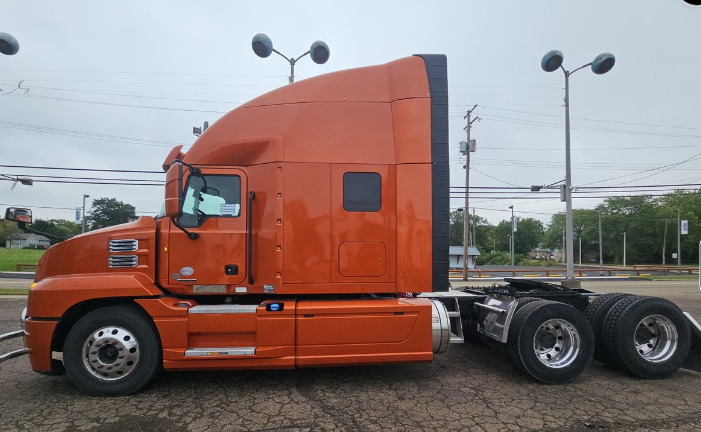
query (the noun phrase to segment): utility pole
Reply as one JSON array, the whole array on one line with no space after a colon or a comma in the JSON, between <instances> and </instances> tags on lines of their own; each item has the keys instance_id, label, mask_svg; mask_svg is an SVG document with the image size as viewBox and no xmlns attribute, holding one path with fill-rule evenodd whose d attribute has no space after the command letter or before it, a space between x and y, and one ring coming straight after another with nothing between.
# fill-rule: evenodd
<instances>
[{"instance_id":1,"label":"utility pole","mask_svg":"<svg viewBox=\"0 0 701 432\"><path fill-rule=\"evenodd\" d=\"M581 234L580 232L579 241L579 265L581 269L582 263L582 243Z\"/></svg>"},{"instance_id":2,"label":"utility pole","mask_svg":"<svg viewBox=\"0 0 701 432\"><path fill-rule=\"evenodd\" d=\"M625 269L626 265L626 232L624 232L623 235L623 266Z\"/></svg>"},{"instance_id":3,"label":"utility pole","mask_svg":"<svg viewBox=\"0 0 701 432\"><path fill-rule=\"evenodd\" d=\"M678 232L677 259L677 263L678 269L680 269L681 265L681 249L680 247L681 241L680 242L681 237L681 227L680 214L680 210L678 210L678 217L677 224Z\"/></svg>"},{"instance_id":4,"label":"utility pole","mask_svg":"<svg viewBox=\"0 0 701 432\"><path fill-rule=\"evenodd\" d=\"M663 241L662 260L662 266L666 266L666 238L668 226L668 219L665 219L665 228Z\"/></svg>"},{"instance_id":5,"label":"utility pole","mask_svg":"<svg viewBox=\"0 0 701 432\"><path fill-rule=\"evenodd\" d=\"M511 235L510 239L511 259L511 266L514 267L515 263L515 249L514 232L515 234L514 225L514 209L513 205L509 206L511 210Z\"/></svg>"},{"instance_id":6,"label":"utility pole","mask_svg":"<svg viewBox=\"0 0 701 432\"><path fill-rule=\"evenodd\" d=\"M464 118L467 122L465 128L467 136L467 140L465 148L466 158L466 164L465 168L466 172L465 202L463 214L464 218L464 237L463 241L464 245L463 256L463 281L468 281L468 258L470 238L469 227L469 182L470 164L471 142L471 127L473 122L480 119L478 116L471 120L471 115L478 105L475 104L472 109L468 110Z\"/></svg>"},{"instance_id":7,"label":"utility pole","mask_svg":"<svg viewBox=\"0 0 701 432\"><path fill-rule=\"evenodd\" d=\"M601 213L601 209L599 209L598 214L599 218L598 223L599 221L599 247L600 275L603 275L603 253L602 242Z\"/></svg>"},{"instance_id":8,"label":"utility pole","mask_svg":"<svg viewBox=\"0 0 701 432\"><path fill-rule=\"evenodd\" d=\"M85 231L85 209L86 199L89 198L89 195L85 194L83 196L82 215L82 231L80 232L84 233Z\"/></svg>"},{"instance_id":9,"label":"utility pole","mask_svg":"<svg viewBox=\"0 0 701 432\"><path fill-rule=\"evenodd\" d=\"M472 241L471 241L473 246L476 245L476 211L474 207L473 210L473 218L472 237Z\"/></svg>"}]
</instances>

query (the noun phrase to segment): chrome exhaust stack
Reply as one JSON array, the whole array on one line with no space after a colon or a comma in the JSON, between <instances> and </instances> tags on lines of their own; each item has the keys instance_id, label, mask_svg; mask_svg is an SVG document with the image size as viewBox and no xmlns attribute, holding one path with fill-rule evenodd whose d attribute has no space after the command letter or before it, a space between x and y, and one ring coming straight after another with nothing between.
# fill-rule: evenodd
<instances>
[{"instance_id":1,"label":"chrome exhaust stack","mask_svg":"<svg viewBox=\"0 0 701 432\"><path fill-rule=\"evenodd\" d=\"M451 334L451 327L449 315L446 307L442 302L435 299L431 299L432 309L432 330L433 352L435 354L443 354L447 349L450 342Z\"/></svg>"}]
</instances>

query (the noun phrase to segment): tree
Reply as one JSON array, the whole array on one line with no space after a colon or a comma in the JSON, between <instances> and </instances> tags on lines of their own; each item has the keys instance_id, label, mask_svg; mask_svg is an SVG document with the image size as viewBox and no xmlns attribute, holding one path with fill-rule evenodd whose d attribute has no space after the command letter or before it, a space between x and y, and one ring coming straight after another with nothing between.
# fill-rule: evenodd
<instances>
[{"instance_id":1,"label":"tree","mask_svg":"<svg viewBox=\"0 0 701 432\"><path fill-rule=\"evenodd\" d=\"M81 225L71 221L59 219L49 219L51 220L35 219L32 225L32 229L61 238L67 238L81 233ZM56 242L52 239L54 243Z\"/></svg>"},{"instance_id":2,"label":"tree","mask_svg":"<svg viewBox=\"0 0 701 432\"><path fill-rule=\"evenodd\" d=\"M7 237L14 233L18 233L22 231L18 227L16 222L10 221L4 219L0 219L0 247L5 247Z\"/></svg>"},{"instance_id":3,"label":"tree","mask_svg":"<svg viewBox=\"0 0 701 432\"><path fill-rule=\"evenodd\" d=\"M540 245L544 235L544 228L542 222L536 219L530 218L517 218L517 231L514 236L514 245L515 253L520 254L526 254ZM496 226L494 236L496 241L497 249L501 251L510 251L511 220L503 220Z\"/></svg>"},{"instance_id":4,"label":"tree","mask_svg":"<svg viewBox=\"0 0 701 432\"><path fill-rule=\"evenodd\" d=\"M494 226L489 223L486 218L475 215L474 217L470 214L468 219L470 224L471 236L474 241L473 245L483 252L492 250L493 244ZM450 214L450 245L457 246L462 246L464 238L464 218L463 211L454 210ZM477 232L472 232L473 229Z\"/></svg>"},{"instance_id":5,"label":"tree","mask_svg":"<svg viewBox=\"0 0 701 432\"><path fill-rule=\"evenodd\" d=\"M92 230L103 228L124 223L133 221L137 219L134 206L124 203L113 198L101 198L93 200L89 214L86 218L86 222Z\"/></svg>"}]
</instances>

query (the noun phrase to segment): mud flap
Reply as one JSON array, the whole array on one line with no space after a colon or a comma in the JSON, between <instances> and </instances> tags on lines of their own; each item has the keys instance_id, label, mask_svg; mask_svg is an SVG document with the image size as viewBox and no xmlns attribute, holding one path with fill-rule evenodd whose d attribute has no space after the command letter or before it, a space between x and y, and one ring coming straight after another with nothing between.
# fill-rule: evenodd
<instances>
[{"instance_id":1,"label":"mud flap","mask_svg":"<svg viewBox=\"0 0 701 432\"><path fill-rule=\"evenodd\" d=\"M683 363L682 368L699 372L701 372L701 325L688 313L684 311L684 315L687 317L691 331L691 343L689 353L685 362Z\"/></svg>"}]
</instances>

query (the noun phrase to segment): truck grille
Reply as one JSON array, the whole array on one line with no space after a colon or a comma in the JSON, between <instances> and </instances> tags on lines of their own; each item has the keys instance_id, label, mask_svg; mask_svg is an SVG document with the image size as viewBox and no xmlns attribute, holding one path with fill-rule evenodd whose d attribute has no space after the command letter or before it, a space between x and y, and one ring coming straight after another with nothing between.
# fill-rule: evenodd
<instances>
[{"instance_id":1,"label":"truck grille","mask_svg":"<svg viewBox=\"0 0 701 432\"><path fill-rule=\"evenodd\" d=\"M110 255L108 261L109 268L127 268L136 267L138 264L138 257L135 255Z\"/></svg>"},{"instance_id":2,"label":"truck grille","mask_svg":"<svg viewBox=\"0 0 701 432\"><path fill-rule=\"evenodd\" d=\"M117 240L113 240L109 241L109 252L132 252L138 250L138 240L132 239L121 239Z\"/></svg>"}]
</instances>

